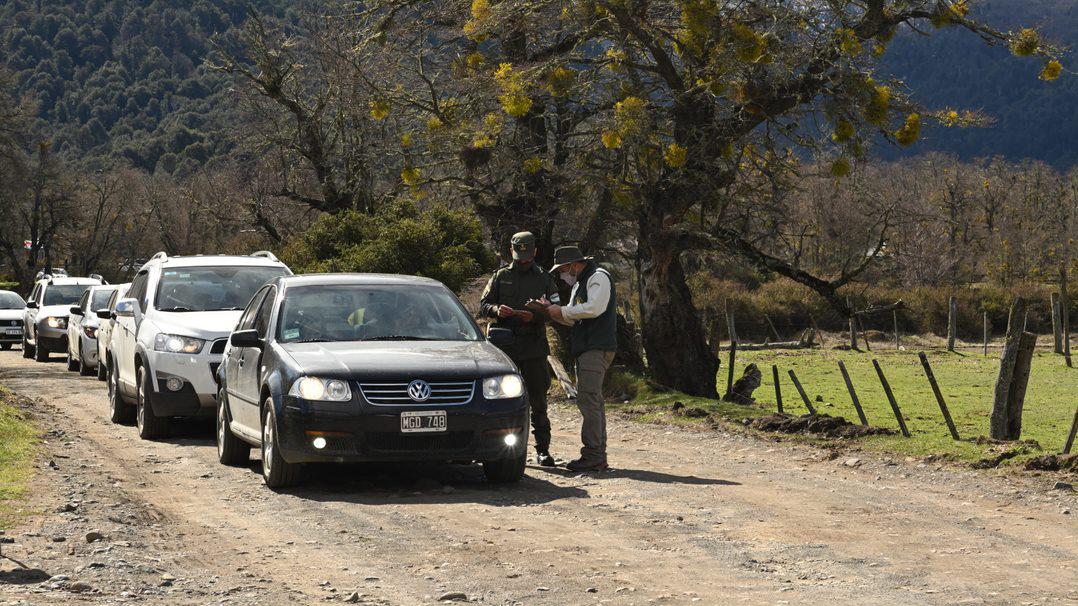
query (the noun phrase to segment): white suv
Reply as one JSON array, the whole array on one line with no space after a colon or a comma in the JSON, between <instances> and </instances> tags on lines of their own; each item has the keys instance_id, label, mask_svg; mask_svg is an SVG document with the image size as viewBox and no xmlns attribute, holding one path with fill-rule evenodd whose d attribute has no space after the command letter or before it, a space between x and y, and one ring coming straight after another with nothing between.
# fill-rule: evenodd
<instances>
[{"instance_id":1,"label":"white suv","mask_svg":"<svg viewBox=\"0 0 1078 606\"><path fill-rule=\"evenodd\" d=\"M67 367L69 371L79 371L84 377L95 373L98 365L97 341L100 320L96 313L97 309L104 307L109 298L116 290L115 286L104 285L91 287L85 291L77 304L70 307L70 313L67 329Z\"/></svg>"},{"instance_id":2,"label":"white suv","mask_svg":"<svg viewBox=\"0 0 1078 606\"><path fill-rule=\"evenodd\" d=\"M26 305L23 324L23 356L27 358L33 357L40 362L47 361L51 352L66 352L68 347L67 328L71 305L77 304L85 291L91 287L101 285L103 281L98 276L86 277L60 277L49 274L40 274Z\"/></svg>"},{"instance_id":3,"label":"white suv","mask_svg":"<svg viewBox=\"0 0 1078 606\"><path fill-rule=\"evenodd\" d=\"M136 274L125 298L117 302L107 365L111 415L113 422L129 421L135 417L140 437L149 439L166 435L171 417L213 416L216 410L216 376L228 338L253 295L266 281L292 272L271 253L263 251L247 256L202 256L170 257L162 252L153 256Z\"/></svg>"}]
</instances>

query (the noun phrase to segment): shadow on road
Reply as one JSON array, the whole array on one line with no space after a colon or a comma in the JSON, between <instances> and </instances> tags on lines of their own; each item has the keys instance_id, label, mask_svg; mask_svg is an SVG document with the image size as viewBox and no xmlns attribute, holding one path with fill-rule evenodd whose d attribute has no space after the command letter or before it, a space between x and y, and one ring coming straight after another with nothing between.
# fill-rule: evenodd
<instances>
[{"instance_id":1,"label":"shadow on road","mask_svg":"<svg viewBox=\"0 0 1078 606\"><path fill-rule=\"evenodd\" d=\"M51 575L43 570L35 568L30 568L21 562L9 556L2 556L3 559L14 563L19 567L11 570L0 570L0 584L21 585L40 583L51 578Z\"/></svg>"},{"instance_id":2,"label":"shadow on road","mask_svg":"<svg viewBox=\"0 0 1078 606\"><path fill-rule=\"evenodd\" d=\"M740 482L718 479L705 478L694 476L685 476L648 470L641 470L613 468L603 472L587 472L583 474L562 468L535 468L543 472L566 477L585 475L599 479L614 478L625 478L645 482L668 484L703 485L716 485L739 486Z\"/></svg>"}]
</instances>

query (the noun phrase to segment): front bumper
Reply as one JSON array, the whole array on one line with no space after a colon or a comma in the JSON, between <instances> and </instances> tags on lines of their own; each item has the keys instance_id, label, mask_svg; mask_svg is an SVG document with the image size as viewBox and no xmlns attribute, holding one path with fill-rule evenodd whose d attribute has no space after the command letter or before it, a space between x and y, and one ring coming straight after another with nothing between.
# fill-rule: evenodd
<instances>
[{"instance_id":1,"label":"front bumper","mask_svg":"<svg viewBox=\"0 0 1078 606\"><path fill-rule=\"evenodd\" d=\"M55 328L48 326L45 322L41 322L36 325L34 346L43 347L52 352L66 352L68 347L68 336L66 328Z\"/></svg>"},{"instance_id":2,"label":"front bumper","mask_svg":"<svg viewBox=\"0 0 1078 606\"><path fill-rule=\"evenodd\" d=\"M152 379L154 392L149 399L155 415L167 417L209 417L215 415L217 388L215 377L223 356L219 354L200 353L196 355L155 352L151 360ZM168 383L171 378L179 379L183 385L176 391L168 389Z\"/></svg>"},{"instance_id":3,"label":"front bumper","mask_svg":"<svg viewBox=\"0 0 1078 606\"><path fill-rule=\"evenodd\" d=\"M291 463L330 462L445 461L465 462L504 459L525 451L527 447L528 423L528 406L525 398L490 401L479 398L468 404L452 406L376 406L363 401L359 394L354 394L351 402L311 402L290 396L284 398L282 414L278 416L277 434L282 458ZM446 410L448 428L443 432L401 433L400 412L417 410ZM517 444L511 448L504 443L507 432L517 435ZM318 450L312 444L314 437L325 437L326 447Z\"/></svg>"},{"instance_id":4,"label":"front bumper","mask_svg":"<svg viewBox=\"0 0 1078 606\"><path fill-rule=\"evenodd\" d=\"M80 336L80 354L82 357L81 363L89 368L96 368L99 362L98 349L98 342L96 338L90 338L84 334Z\"/></svg>"}]
</instances>

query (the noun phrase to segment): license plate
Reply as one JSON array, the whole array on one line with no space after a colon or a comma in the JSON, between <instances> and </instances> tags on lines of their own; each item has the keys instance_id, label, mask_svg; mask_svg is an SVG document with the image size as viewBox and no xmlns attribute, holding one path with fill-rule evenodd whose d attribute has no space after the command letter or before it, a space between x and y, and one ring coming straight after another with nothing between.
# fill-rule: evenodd
<instances>
[{"instance_id":1,"label":"license plate","mask_svg":"<svg viewBox=\"0 0 1078 606\"><path fill-rule=\"evenodd\" d=\"M401 413L401 433L432 432L443 432L447 431L447 422L446 411L410 411Z\"/></svg>"},{"instance_id":2,"label":"license plate","mask_svg":"<svg viewBox=\"0 0 1078 606\"><path fill-rule=\"evenodd\" d=\"M12 328L10 329L6 329L6 334L9 335L20 335L21 333L21 329L16 328Z\"/></svg>"}]
</instances>

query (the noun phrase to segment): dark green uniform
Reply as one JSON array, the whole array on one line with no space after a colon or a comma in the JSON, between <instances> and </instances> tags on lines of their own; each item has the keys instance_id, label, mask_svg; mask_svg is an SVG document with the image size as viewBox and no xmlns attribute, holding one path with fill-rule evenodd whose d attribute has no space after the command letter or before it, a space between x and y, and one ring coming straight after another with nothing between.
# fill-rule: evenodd
<instances>
[{"instance_id":1,"label":"dark green uniform","mask_svg":"<svg viewBox=\"0 0 1078 606\"><path fill-rule=\"evenodd\" d=\"M501 348L517 364L524 380L530 403L532 424L536 450L541 453L548 452L550 441L550 424L547 412L547 392L551 383L551 373L547 359L549 348L546 335L545 318L540 314L533 314L533 320L528 323L517 317L498 318L498 306L505 305L517 310L524 310L526 301L544 297L553 302L558 302L558 291L553 277L534 263L521 265L515 262L496 271L487 285L481 300L483 315L493 319L493 327L511 329L517 339L511 344Z\"/></svg>"}]
</instances>

